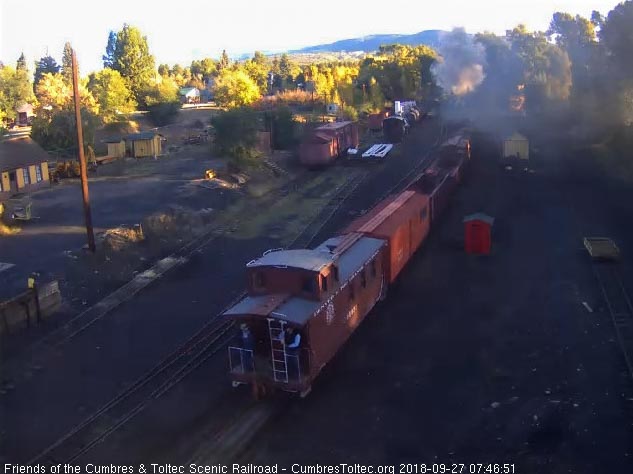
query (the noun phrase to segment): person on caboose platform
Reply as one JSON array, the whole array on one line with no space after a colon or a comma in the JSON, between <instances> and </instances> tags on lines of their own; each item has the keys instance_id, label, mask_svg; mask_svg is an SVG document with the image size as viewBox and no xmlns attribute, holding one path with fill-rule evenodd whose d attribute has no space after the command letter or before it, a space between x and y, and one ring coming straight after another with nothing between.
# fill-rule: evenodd
<instances>
[{"instance_id":1,"label":"person on caboose platform","mask_svg":"<svg viewBox=\"0 0 633 474\"><path fill-rule=\"evenodd\" d=\"M240 338L242 350L242 358L243 368L244 372L250 372L254 371L253 362L254 338L250 329L246 323L242 323L240 326Z\"/></svg>"},{"instance_id":2,"label":"person on caboose platform","mask_svg":"<svg viewBox=\"0 0 633 474\"><path fill-rule=\"evenodd\" d=\"M280 335L284 342L286 350L286 362L288 373L288 380L297 380L300 376L300 360L301 336L299 332L290 327L282 332Z\"/></svg>"}]
</instances>

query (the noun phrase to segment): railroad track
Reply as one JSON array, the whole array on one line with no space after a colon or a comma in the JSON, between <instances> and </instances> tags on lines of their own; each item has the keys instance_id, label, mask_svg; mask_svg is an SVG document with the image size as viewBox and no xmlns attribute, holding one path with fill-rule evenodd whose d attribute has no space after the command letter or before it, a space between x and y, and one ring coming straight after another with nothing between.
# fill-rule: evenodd
<instances>
[{"instance_id":1,"label":"railroad track","mask_svg":"<svg viewBox=\"0 0 633 474\"><path fill-rule=\"evenodd\" d=\"M332 217L342 206L345 202L356 190L360 185L369 175L369 171L365 171L357 175L347 179L342 185L340 185L332 199L322 209L308 224L303 230L293 241L287 248L309 248L315 238Z\"/></svg>"},{"instance_id":2,"label":"railroad track","mask_svg":"<svg viewBox=\"0 0 633 474\"><path fill-rule=\"evenodd\" d=\"M224 349L232 336L233 323L222 319L221 314L244 296L243 291L217 315L202 326L198 331L146 373L104 405L70 430L30 460L28 464L54 465L73 462L125 425L146 407L149 403L163 395L210 358ZM331 200L287 247L307 247L370 173L364 172L349 179L341 185ZM196 252L221 235L217 231L194 240L172 255L176 258L183 258ZM427 160L431 150L394 186L386 194L392 193L399 187L411 181L428 165ZM442 140L443 130L435 145ZM264 418L269 417L268 411Z\"/></svg>"},{"instance_id":3,"label":"railroad track","mask_svg":"<svg viewBox=\"0 0 633 474\"><path fill-rule=\"evenodd\" d=\"M123 391L67 432L53 443L30 460L28 464L54 465L73 462L121 428L139 413L150 403L164 394L207 360L225 348L232 336L233 322L220 318L223 312L246 295L243 291L217 315L211 319L184 343L167 356ZM318 232L365 178L368 173L362 173L347 180L337 191L332 199L292 242L291 246L297 246L302 238L310 242ZM180 256L193 253L206 245L219 235L208 235L192 242L179 251Z\"/></svg>"},{"instance_id":4,"label":"railroad track","mask_svg":"<svg viewBox=\"0 0 633 474\"><path fill-rule=\"evenodd\" d=\"M391 194L404 190L418 179L421 173L433 163L428 159L436 149L446 138L448 131L446 126L443 123L440 127L440 132L436 140L430 150L421 157L410 170L391 187L385 192L373 203L371 207L375 206L377 202L381 201Z\"/></svg>"},{"instance_id":5,"label":"railroad track","mask_svg":"<svg viewBox=\"0 0 633 474\"><path fill-rule=\"evenodd\" d=\"M61 437L29 461L30 465L37 464L50 465L69 463L77 459L124 425L143 409L148 403L164 394L209 358L223 349L232 335L230 331L233 326L231 322L219 319L219 315L209 321L185 342L124 390ZM243 296L243 292L229 304L228 308Z\"/></svg>"},{"instance_id":6,"label":"railroad track","mask_svg":"<svg viewBox=\"0 0 633 474\"><path fill-rule=\"evenodd\" d=\"M620 273L618 264L611 262L600 262L593 264L593 268L594 274L597 280L616 333L617 340L625 362L628 373L633 382L633 307L629 297L624 287Z\"/></svg>"}]
</instances>

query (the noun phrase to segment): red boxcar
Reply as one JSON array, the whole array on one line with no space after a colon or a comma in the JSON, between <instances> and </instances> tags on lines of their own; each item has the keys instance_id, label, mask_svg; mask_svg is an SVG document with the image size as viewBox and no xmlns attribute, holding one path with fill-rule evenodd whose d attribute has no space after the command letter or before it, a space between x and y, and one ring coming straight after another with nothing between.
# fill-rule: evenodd
<instances>
[{"instance_id":1,"label":"red boxcar","mask_svg":"<svg viewBox=\"0 0 633 474\"><path fill-rule=\"evenodd\" d=\"M322 166L332 163L337 157L341 156L350 148L354 148L358 147L359 143L358 127L356 122L346 121L342 122L333 122L325 124L316 128L309 133L300 146L299 151L299 155L301 163L307 166Z\"/></svg>"},{"instance_id":2,"label":"red boxcar","mask_svg":"<svg viewBox=\"0 0 633 474\"><path fill-rule=\"evenodd\" d=\"M385 256L384 266L388 283L393 282L413 254L419 247L424 240L429 231L429 197L409 189L399 194L389 197L381 202L369 212L353 221L343 232L360 232L373 237L386 239L388 243L388 252Z\"/></svg>"},{"instance_id":3,"label":"red boxcar","mask_svg":"<svg viewBox=\"0 0 633 474\"><path fill-rule=\"evenodd\" d=\"M368 128L375 131L382 130L383 126L383 120L389 115L385 112L378 113L368 114Z\"/></svg>"}]
</instances>

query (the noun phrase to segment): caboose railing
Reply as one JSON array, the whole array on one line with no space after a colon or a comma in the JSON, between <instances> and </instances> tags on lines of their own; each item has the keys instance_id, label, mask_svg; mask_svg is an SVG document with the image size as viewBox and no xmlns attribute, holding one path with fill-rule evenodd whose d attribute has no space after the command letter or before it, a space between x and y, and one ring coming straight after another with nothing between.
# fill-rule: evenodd
<instances>
[{"instance_id":1,"label":"caboose railing","mask_svg":"<svg viewBox=\"0 0 633 474\"><path fill-rule=\"evenodd\" d=\"M229 360L231 373L245 374L254 372L254 363L253 350L233 346L229 346Z\"/></svg>"}]
</instances>

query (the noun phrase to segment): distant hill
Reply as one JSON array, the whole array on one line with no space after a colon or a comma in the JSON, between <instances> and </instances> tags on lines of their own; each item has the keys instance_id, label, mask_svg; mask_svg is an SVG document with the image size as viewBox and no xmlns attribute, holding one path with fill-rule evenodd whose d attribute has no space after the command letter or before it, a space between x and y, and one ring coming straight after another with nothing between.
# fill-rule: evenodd
<instances>
[{"instance_id":1,"label":"distant hill","mask_svg":"<svg viewBox=\"0 0 633 474\"><path fill-rule=\"evenodd\" d=\"M397 43L407 45L425 45L433 47L437 47L440 42L440 35L445 32L441 30L427 30L417 33L408 35L394 34L388 34L374 35L337 41L329 44L324 44L306 47L298 50L290 51L290 53L310 53L333 52L354 52L358 51L369 52L376 51L381 45Z\"/></svg>"}]
</instances>

